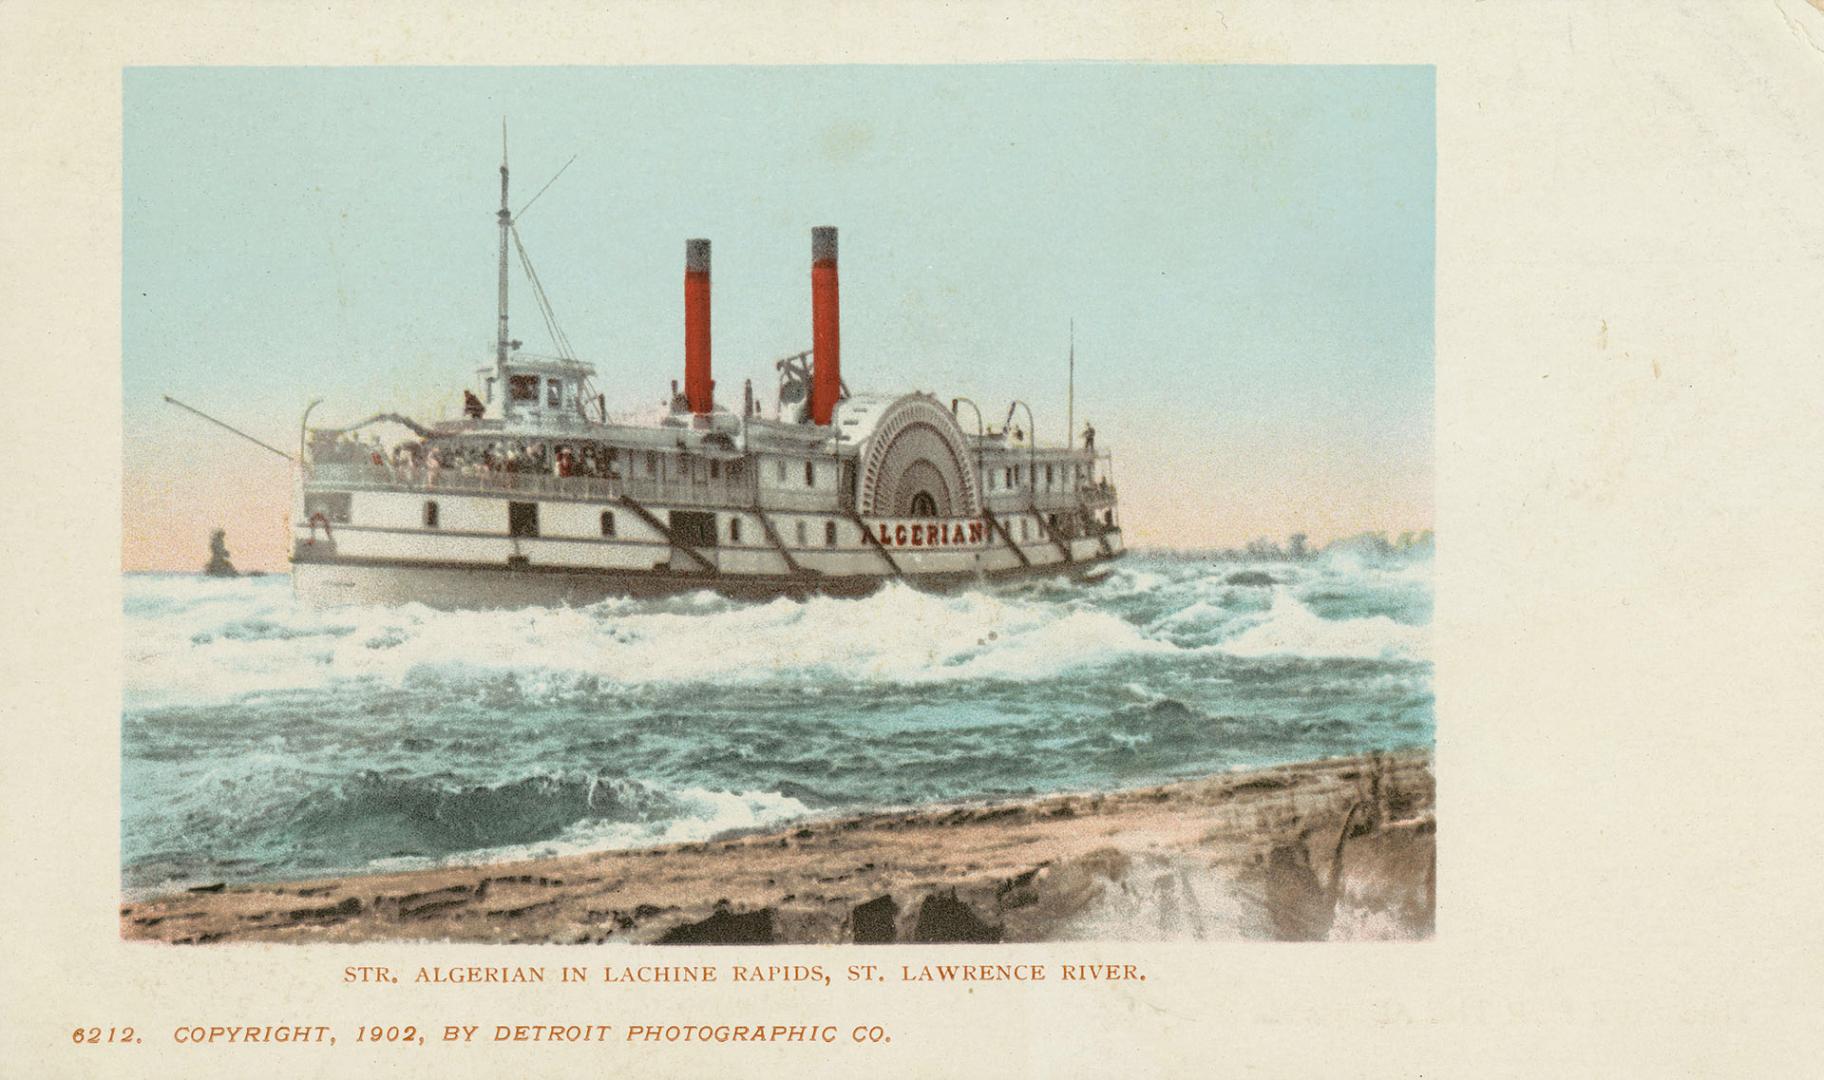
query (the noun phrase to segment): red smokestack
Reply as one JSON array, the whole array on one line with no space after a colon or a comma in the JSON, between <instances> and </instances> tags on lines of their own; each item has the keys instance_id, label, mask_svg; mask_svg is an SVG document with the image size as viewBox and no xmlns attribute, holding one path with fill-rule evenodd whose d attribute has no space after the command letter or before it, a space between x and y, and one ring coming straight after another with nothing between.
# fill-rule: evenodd
<instances>
[{"instance_id":1,"label":"red smokestack","mask_svg":"<svg viewBox=\"0 0 1824 1080\"><path fill-rule=\"evenodd\" d=\"M833 410L841 392L838 273L837 266L837 229L825 226L812 229L813 382L810 399L812 421L819 425L829 425L832 420Z\"/></svg>"},{"instance_id":2,"label":"red smokestack","mask_svg":"<svg viewBox=\"0 0 1824 1080\"><path fill-rule=\"evenodd\" d=\"M685 309L685 395L690 411L696 414L708 414L713 408L713 382L711 374L710 273L710 240L690 238L687 242L684 291Z\"/></svg>"}]
</instances>

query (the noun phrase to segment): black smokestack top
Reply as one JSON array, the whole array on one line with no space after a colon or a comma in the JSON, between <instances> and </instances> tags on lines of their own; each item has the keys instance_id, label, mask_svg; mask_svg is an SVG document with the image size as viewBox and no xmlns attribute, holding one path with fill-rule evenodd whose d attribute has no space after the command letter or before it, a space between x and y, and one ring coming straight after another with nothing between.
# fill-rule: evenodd
<instances>
[{"instance_id":1,"label":"black smokestack top","mask_svg":"<svg viewBox=\"0 0 1824 1080\"><path fill-rule=\"evenodd\" d=\"M700 416L713 411L713 385L711 363L710 240L698 238L687 240L684 288L685 312L685 360L686 364L685 395L691 412Z\"/></svg>"},{"instance_id":2,"label":"black smokestack top","mask_svg":"<svg viewBox=\"0 0 1824 1080\"><path fill-rule=\"evenodd\" d=\"M837 228L832 226L819 226L812 229L812 254L813 262L837 262L838 253Z\"/></svg>"}]
</instances>

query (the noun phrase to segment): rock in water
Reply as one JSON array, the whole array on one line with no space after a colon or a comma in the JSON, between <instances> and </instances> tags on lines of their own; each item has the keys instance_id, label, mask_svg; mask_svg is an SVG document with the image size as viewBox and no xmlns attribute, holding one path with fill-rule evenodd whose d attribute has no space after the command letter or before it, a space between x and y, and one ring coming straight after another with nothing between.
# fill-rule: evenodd
<instances>
[{"instance_id":1,"label":"rock in water","mask_svg":"<svg viewBox=\"0 0 1824 1080\"><path fill-rule=\"evenodd\" d=\"M218 529L213 531L210 545L211 557L203 572L208 576L231 577L240 576L230 561L230 554L225 545L225 530Z\"/></svg>"},{"instance_id":2,"label":"rock in water","mask_svg":"<svg viewBox=\"0 0 1824 1080\"><path fill-rule=\"evenodd\" d=\"M1226 580L1226 584L1241 586L1257 586L1266 587L1276 585L1277 581L1270 574L1259 571L1239 571L1229 575Z\"/></svg>"}]
</instances>

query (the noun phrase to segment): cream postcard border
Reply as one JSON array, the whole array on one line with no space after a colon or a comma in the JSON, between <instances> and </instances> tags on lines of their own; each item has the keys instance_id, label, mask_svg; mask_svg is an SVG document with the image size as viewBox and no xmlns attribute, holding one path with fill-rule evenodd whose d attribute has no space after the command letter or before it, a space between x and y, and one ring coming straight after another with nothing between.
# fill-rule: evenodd
<instances>
[{"instance_id":1,"label":"cream postcard border","mask_svg":"<svg viewBox=\"0 0 1824 1080\"><path fill-rule=\"evenodd\" d=\"M1673 5L1642 3L565 4L13 3L0 5L6 113L0 373L8 417L4 641L0 1072L29 1076L699 1074L1045 1075L1735 1075L1805 1073L1818 1056L1818 862L1807 858L1820 742L1824 562L1813 548L1824 510L1824 12L1803 0ZM1436 665L1441 908L1436 941L1405 945L1009 946L971 953L1140 963L1145 985L735 989L726 985L641 992L474 989L455 995L341 985L344 964L575 962L603 955L556 947L394 946L173 948L122 942L118 933L120 70L131 65L1016 62L1022 60L1435 64L1438 91ZM886 1024L896 1040L883 1047L518 1046L388 1051L170 1047L175 1023L630 1022L636 1017ZM71 1047L71 1027L128 1023L149 1035L139 1048ZM778 948L764 960L848 963L849 952ZM931 960L933 949L869 949L865 961Z\"/></svg>"}]
</instances>

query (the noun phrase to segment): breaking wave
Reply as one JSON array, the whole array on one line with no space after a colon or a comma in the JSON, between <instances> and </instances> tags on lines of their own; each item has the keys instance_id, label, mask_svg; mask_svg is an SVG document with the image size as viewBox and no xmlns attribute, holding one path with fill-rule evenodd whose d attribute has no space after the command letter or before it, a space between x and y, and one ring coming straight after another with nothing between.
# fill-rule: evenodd
<instances>
[{"instance_id":1,"label":"breaking wave","mask_svg":"<svg viewBox=\"0 0 1824 1080\"><path fill-rule=\"evenodd\" d=\"M275 877L362 867L683 841L823 813L930 801L1125 786L1243 766L1430 742L1429 561L1372 553L1292 562L1221 563L1185 558L1130 556L1097 585L1044 580L937 596L895 584L865 598L737 603L707 593L556 609L448 613L416 605L316 610L295 604L285 576L220 581L195 575L128 575L124 590L123 857L128 885L195 879Z\"/></svg>"}]
</instances>

